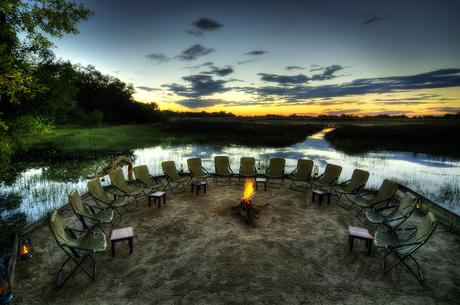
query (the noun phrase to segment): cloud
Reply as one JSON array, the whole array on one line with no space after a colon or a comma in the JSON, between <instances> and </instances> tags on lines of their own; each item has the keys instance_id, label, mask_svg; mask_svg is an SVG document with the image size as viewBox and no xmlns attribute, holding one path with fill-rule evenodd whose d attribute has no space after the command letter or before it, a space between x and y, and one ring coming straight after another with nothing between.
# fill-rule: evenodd
<instances>
[{"instance_id":1,"label":"cloud","mask_svg":"<svg viewBox=\"0 0 460 305\"><path fill-rule=\"evenodd\" d=\"M156 88L145 86L137 86L136 88L141 90L149 92L161 90Z\"/></svg>"},{"instance_id":2,"label":"cloud","mask_svg":"<svg viewBox=\"0 0 460 305\"><path fill-rule=\"evenodd\" d=\"M338 65L332 65L322 68L321 67L322 73L320 74L312 75L311 80L321 81L324 80L328 80L338 77L333 74L336 72L344 69L342 66Z\"/></svg>"},{"instance_id":3,"label":"cloud","mask_svg":"<svg viewBox=\"0 0 460 305\"><path fill-rule=\"evenodd\" d=\"M333 97L368 94L369 93L387 93L421 89L427 89L456 87L460 86L460 69L441 69L420 74L405 76L399 76L376 78L357 79L347 83L330 85L314 86L306 86L280 87L268 86L257 88L246 88L245 90L262 95L276 95L283 96L291 100Z\"/></svg>"},{"instance_id":4,"label":"cloud","mask_svg":"<svg viewBox=\"0 0 460 305\"><path fill-rule=\"evenodd\" d=\"M304 70L305 68L298 66L286 66L285 69L288 70Z\"/></svg>"},{"instance_id":5,"label":"cloud","mask_svg":"<svg viewBox=\"0 0 460 305\"><path fill-rule=\"evenodd\" d=\"M210 53L215 51L214 49L205 47L200 44L195 44L182 52L181 54L177 56L180 59L186 61L194 60L198 58L199 57L204 56Z\"/></svg>"},{"instance_id":6,"label":"cloud","mask_svg":"<svg viewBox=\"0 0 460 305\"><path fill-rule=\"evenodd\" d=\"M308 77L302 74L300 74L292 76L278 75L274 74L258 73L258 75L262 75L261 80L269 82L275 82L281 85L286 85L299 84L306 83L309 79Z\"/></svg>"},{"instance_id":7,"label":"cloud","mask_svg":"<svg viewBox=\"0 0 460 305\"><path fill-rule=\"evenodd\" d=\"M170 60L170 58L166 55L162 53L150 53L152 54L147 54L145 55L147 59L153 60L159 62L166 62Z\"/></svg>"},{"instance_id":8,"label":"cloud","mask_svg":"<svg viewBox=\"0 0 460 305\"><path fill-rule=\"evenodd\" d=\"M207 99L183 99L185 100L176 101L175 103L188 108L192 109L197 108L201 108L210 107L219 104L223 103L222 102L221 100Z\"/></svg>"},{"instance_id":9,"label":"cloud","mask_svg":"<svg viewBox=\"0 0 460 305\"><path fill-rule=\"evenodd\" d=\"M200 68L213 66L215 64L212 62L204 62L206 63L198 64L197 65L182 67L185 69L198 69Z\"/></svg>"},{"instance_id":10,"label":"cloud","mask_svg":"<svg viewBox=\"0 0 460 305\"><path fill-rule=\"evenodd\" d=\"M364 25L368 25L376 22L382 20L382 17L379 17L375 15L366 15L364 19L361 24Z\"/></svg>"},{"instance_id":11,"label":"cloud","mask_svg":"<svg viewBox=\"0 0 460 305\"><path fill-rule=\"evenodd\" d=\"M185 81L190 85L186 86L175 83L162 85L166 88L173 92L177 95L192 98L198 98L203 96L207 96L216 93L228 91L229 89L224 87L224 84L228 82L224 80L214 80L211 75L199 74L187 76L181 78Z\"/></svg>"},{"instance_id":12,"label":"cloud","mask_svg":"<svg viewBox=\"0 0 460 305\"><path fill-rule=\"evenodd\" d=\"M206 31L213 31L218 29L222 27L223 25L216 21L212 19L208 18L201 18L196 21L192 23L195 27L201 30Z\"/></svg>"},{"instance_id":13,"label":"cloud","mask_svg":"<svg viewBox=\"0 0 460 305\"><path fill-rule=\"evenodd\" d=\"M230 74L234 72L234 70L232 66L226 66L222 68L217 67L215 66L211 66L211 70L204 72L201 73L208 74L214 74L220 76L225 76Z\"/></svg>"},{"instance_id":14,"label":"cloud","mask_svg":"<svg viewBox=\"0 0 460 305\"><path fill-rule=\"evenodd\" d=\"M256 56L263 55L268 53L268 51L260 50L252 50L254 51L250 51L246 53L245 54L245 55L249 55Z\"/></svg>"},{"instance_id":15,"label":"cloud","mask_svg":"<svg viewBox=\"0 0 460 305\"><path fill-rule=\"evenodd\" d=\"M440 112L457 113L459 113L460 111L460 107L429 107L428 109Z\"/></svg>"},{"instance_id":16,"label":"cloud","mask_svg":"<svg viewBox=\"0 0 460 305\"><path fill-rule=\"evenodd\" d=\"M251 59L247 60L240 61L236 64L241 65L257 61L256 59Z\"/></svg>"},{"instance_id":17,"label":"cloud","mask_svg":"<svg viewBox=\"0 0 460 305\"><path fill-rule=\"evenodd\" d=\"M186 33L199 37L203 35L205 31L214 31L222 27L223 27L223 25L216 21L212 19L203 17L192 23L192 25L197 29L192 29L186 30Z\"/></svg>"}]
</instances>

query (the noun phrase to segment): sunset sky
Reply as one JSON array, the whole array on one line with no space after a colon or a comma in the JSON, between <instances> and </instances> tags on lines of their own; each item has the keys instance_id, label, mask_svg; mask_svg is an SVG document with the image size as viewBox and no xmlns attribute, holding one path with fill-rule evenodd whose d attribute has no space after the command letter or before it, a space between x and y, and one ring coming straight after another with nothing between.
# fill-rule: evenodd
<instances>
[{"instance_id":1,"label":"sunset sky","mask_svg":"<svg viewBox=\"0 0 460 305\"><path fill-rule=\"evenodd\" d=\"M55 40L57 57L85 65L91 64L104 73L115 76L136 87L135 99L144 102L157 102L161 109L188 111L227 111L242 115L277 114L358 114L442 114L460 111L460 1L233 1L141 1L87 0L82 2L96 14L87 21L79 24L80 35L66 35L62 40Z\"/></svg>"}]
</instances>

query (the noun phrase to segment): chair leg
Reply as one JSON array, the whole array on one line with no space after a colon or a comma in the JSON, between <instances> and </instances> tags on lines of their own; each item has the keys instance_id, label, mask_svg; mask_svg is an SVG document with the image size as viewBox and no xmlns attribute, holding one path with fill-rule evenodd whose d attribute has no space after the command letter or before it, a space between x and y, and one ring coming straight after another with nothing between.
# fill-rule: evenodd
<instances>
[{"instance_id":1,"label":"chair leg","mask_svg":"<svg viewBox=\"0 0 460 305\"><path fill-rule=\"evenodd\" d=\"M413 256L410 254L404 255L406 256L401 256L397 253L392 250L389 250L386 254L382 256L381 263L381 267L383 274L385 274L392 270L395 267L400 263L402 262L404 265L410 272L419 282L423 286L425 281L423 274L423 272L420 266ZM392 265L385 269L385 263L384 261L387 256L392 253L394 253L398 258L398 260L392 264ZM414 262L417 268L417 274L405 261L405 259L409 257L413 262Z\"/></svg>"},{"instance_id":2,"label":"chair leg","mask_svg":"<svg viewBox=\"0 0 460 305\"><path fill-rule=\"evenodd\" d=\"M71 277L78 269L81 269L90 279L94 281L96 278L96 263L93 257L89 254L86 255L78 260L70 256L67 258L61 266L58 273L57 288L60 289ZM63 271L64 266L70 261L70 260L74 262L75 266L66 277L61 283L61 278ZM84 262L88 257L92 260L93 265L92 270L92 274L89 273L82 265Z\"/></svg>"}]
</instances>

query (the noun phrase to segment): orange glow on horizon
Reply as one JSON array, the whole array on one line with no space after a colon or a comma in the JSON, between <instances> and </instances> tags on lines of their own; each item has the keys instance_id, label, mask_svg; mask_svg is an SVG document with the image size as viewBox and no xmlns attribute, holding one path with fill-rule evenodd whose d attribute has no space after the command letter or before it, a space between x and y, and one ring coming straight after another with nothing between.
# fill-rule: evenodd
<instances>
[{"instance_id":1,"label":"orange glow on horizon","mask_svg":"<svg viewBox=\"0 0 460 305\"><path fill-rule=\"evenodd\" d=\"M339 115L344 114L358 116L386 114L393 115L404 114L408 116L429 115L443 115L447 113L453 113L460 108L460 87L451 88L418 90L407 92L398 92L360 95L340 97L311 99L294 102L281 99L274 99L257 103L257 98L240 92L228 92L218 95L214 95L203 100L217 100L223 102L207 107L188 108L179 104L181 97L166 100L156 99L161 109L183 112L216 112L225 111L241 116L261 116L269 114L288 116L295 114L300 116L305 115L313 116L324 115ZM140 102L152 102L144 96L139 96Z\"/></svg>"}]
</instances>

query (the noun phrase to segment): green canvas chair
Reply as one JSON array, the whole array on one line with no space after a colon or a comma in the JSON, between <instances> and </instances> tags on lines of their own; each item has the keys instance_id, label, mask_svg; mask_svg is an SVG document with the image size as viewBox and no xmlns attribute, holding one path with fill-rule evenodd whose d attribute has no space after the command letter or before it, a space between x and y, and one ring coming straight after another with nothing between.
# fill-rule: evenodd
<instances>
[{"instance_id":1,"label":"green canvas chair","mask_svg":"<svg viewBox=\"0 0 460 305\"><path fill-rule=\"evenodd\" d=\"M286 162L284 158L271 158L269 161L269 165L266 171L265 176L267 179L267 183L270 184L277 184L281 186L284 185L284 180L285 164ZM276 183L269 181L272 180L276 180L281 180L280 183Z\"/></svg>"},{"instance_id":2,"label":"green canvas chair","mask_svg":"<svg viewBox=\"0 0 460 305\"><path fill-rule=\"evenodd\" d=\"M92 231L97 227L104 232L101 224L111 224L113 219L114 213L112 209L102 209L98 212L95 211L94 208L86 204L84 204L77 190L72 190L68 196L69 201L70 205L76 216L82 224L84 229L88 231Z\"/></svg>"},{"instance_id":3,"label":"green canvas chair","mask_svg":"<svg viewBox=\"0 0 460 305\"><path fill-rule=\"evenodd\" d=\"M256 171L255 162L255 158L251 157L241 157L240 162L240 166L238 176L239 174L239 182L241 182L241 178L251 178L255 177L257 173Z\"/></svg>"},{"instance_id":4,"label":"green canvas chair","mask_svg":"<svg viewBox=\"0 0 460 305\"><path fill-rule=\"evenodd\" d=\"M377 247L388 250L381 256L381 271L386 274L400 263L403 263L406 268L416 277L419 282L423 285L425 281L421 267L415 259L413 255L416 251L426 243L433 234L437 225L437 220L431 212L428 212L423 221L416 231L415 231L406 238L401 238L392 232L380 231L375 232L374 243ZM386 267L386 260L390 254L394 254L396 256L396 260L390 266ZM404 261L409 258L415 265L418 270L415 271Z\"/></svg>"},{"instance_id":5,"label":"green canvas chair","mask_svg":"<svg viewBox=\"0 0 460 305\"><path fill-rule=\"evenodd\" d=\"M337 165L331 164L327 164L324 172L320 176L315 179L311 180L312 186L322 189L321 188L331 187L334 183L336 183L338 179L340 176L342 169L342 167Z\"/></svg>"},{"instance_id":6,"label":"green canvas chair","mask_svg":"<svg viewBox=\"0 0 460 305\"><path fill-rule=\"evenodd\" d=\"M122 207L126 208L127 204L127 200L126 196L122 196L115 194L111 193L107 193L102 186L101 182L99 178L94 178L87 182L87 187L90 195L97 205L102 209L111 209L118 214L120 222L122 217L120 210Z\"/></svg>"},{"instance_id":7,"label":"green canvas chair","mask_svg":"<svg viewBox=\"0 0 460 305\"><path fill-rule=\"evenodd\" d=\"M101 232L91 232L66 228L65 230L60 217L57 211L54 211L49 218L49 224L50 230L58 246L65 252L68 257L64 262L59 269L57 284L58 288L62 287L78 269L81 269L90 279L94 281L96 277L96 263L92 255L92 254L105 251L107 248L106 236ZM62 282L61 278L64 268L69 261L72 261L75 265ZM92 263L92 271L91 273L86 270L83 265L86 259L90 259Z\"/></svg>"},{"instance_id":8,"label":"green canvas chair","mask_svg":"<svg viewBox=\"0 0 460 305\"><path fill-rule=\"evenodd\" d=\"M363 219L359 216L367 209L373 209L380 205L388 205L392 199L398 188L398 184L390 179L385 179L382 184L378 191L375 195L370 198L359 197L357 196L352 200L353 204L357 206L359 210L358 209L357 215L358 219L365 223L367 223L366 219Z\"/></svg>"},{"instance_id":9,"label":"green canvas chair","mask_svg":"<svg viewBox=\"0 0 460 305\"><path fill-rule=\"evenodd\" d=\"M133 210L139 206L138 198L139 198L145 195L141 187L137 186L139 185L130 184L126 181L122 169L115 169L117 170L112 170L109 174L110 179L111 183L119 193L128 197L132 197L136 205L132 210Z\"/></svg>"},{"instance_id":10,"label":"green canvas chair","mask_svg":"<svg viewBox=\"0 0 460 305\"><path fill-rule=\"evenodd\" d=\"M143 188L144 193L147 197L149 193L150 193L154 191L162 190L165 186L166 185L159 180L150 175L148 168L146 165L139 165L141 166L137 166L133 167L133 171L136 178L140 183ZM150 190L150 192L145 193L145 190Z\"/></svg>"},{"instance_id":11,"label":"green canvas chair","mask_svg":"<svg viewBox=\"0 0 460 305\"><path fill-rule=\"evenodd\" d=\"M337 196L337 204L347 209L352 209L353 204L349 196L359 196L359 194L364 188L368 180L369 176L369 172L359 169L354 169L351 179L348 180L340 184L332 186L332 189ZM343 195L348 199L349 204L347 205L340 202L340 200Z\"/></svg>"},{"instance_id":12,"label":"green canvas chair","mask_svg":"<svg viewBox=\"0 0 460 305\"><path fill-rule=\"evenodd\" d=\"M311 179L312 171L314 165L314 161L312 160L303 159L299 159L297 163L297 166L295 170L290 174L289 178L291 179L291 183L290 187L296 186L296 182L305 182L308 184L307 185L311 183Z\"/></svg>"},{"instance_id":13,"label":"green canvas chair","mask_svg":"<svg viewBox=\"0 0 460 305\"><path fill-rule=\"evenodd\" d=\"M368 223L375 225L373 229L374 231L382 225L386 227L391 231L395 231L403 223L408 219L414 210L419 199L413 197L409 193L405 193L399 205L400 206L387 206L374 210L367 210L365 214Z\"/></svg>"},{"instance_id":14,"label":"green canvas chair","mask_svg":"<svg viewBox=\"0 0 460 305\"><path fill-rule=\"evenodd\" d=\"M234 174L230 166L230 162L228 156L215 156L214 160L215 168L215 181L217 185L218 179L219 177L226 178L230 185L231 183L231 179Z\"/></svg>"},{"instance_id":15,"label":"green canvas chair","mask_svg":"<svg viewBox=\"0 0 460 305\"><path fill-rule=\"evenodd\" d=\"M172 185L173 183L175 184L174 188L176 188L180 185L182 185L184 189L186 189L186 185L189 181L190 179L191 178L187 177L180 176L178 170L177 172L176 166L174 161L163 161L161 165L164 173L167 180L167 184L171 191L171 193L173 189Z\"/></svg>"},{"instance_id":16,"label":"green canvas chair","mask_svg":"<svg viewBox=\"0 0 460 305\"><path fill-rule=\"evenodd\" d=\"M187 159L187 164L193 180L193 178L200 180L204 180L206 181L210 176L210 175L202 166L202 162L201 158L189 158L191 159Z\"/></svg>"}]
</instances>

